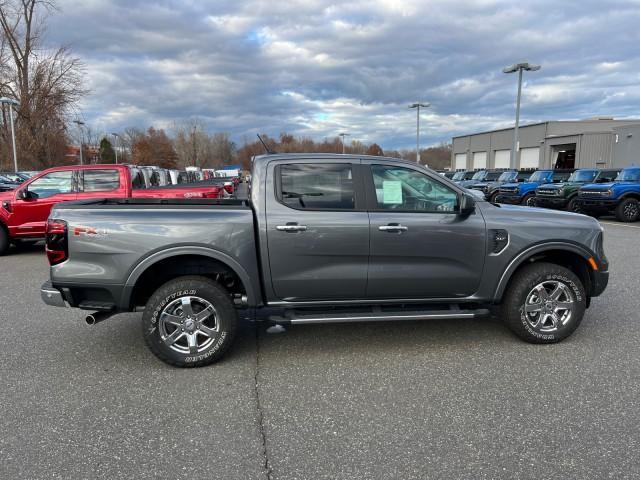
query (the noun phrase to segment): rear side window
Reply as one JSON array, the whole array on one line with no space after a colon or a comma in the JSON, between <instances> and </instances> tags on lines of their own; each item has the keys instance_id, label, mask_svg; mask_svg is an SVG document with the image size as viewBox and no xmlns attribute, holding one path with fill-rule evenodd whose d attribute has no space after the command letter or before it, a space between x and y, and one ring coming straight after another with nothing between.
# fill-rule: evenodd
<instances>
[{"instance_id":1,"label":"rear side window","mask_svg":"<svg viewBox=\"0 0 640 480\"><path fill-rule=\"evenodd\" d=\"M137 169L131 169L130 174L131 172L131 176L132 188L135 189L142 189L146 188L144 177L141 170Z\"/></svg>"},{"instance_id":2,"label":"rear side window","mask_svg":"<svg viewBox=\"0 0 640 480\"><path fill-rule=\"evenodd\" d=\"M285 205L297 209L355 209L355 199L353 179L352 165L338 164L309 165L299 164L293 165L283 165L279 166L280 174L280 190L278 194L279 201Z\"/></svg>"},{"instance_id":3,"label":"rear side window","mask_svg":"<svg viewBox=\"0 0 640 480\"><path fill-rule=\"evenodd\" d=\"M86 170L83 172L84 176L83 189L84 192L95 192L110 191L118 189L120 184L120 176L118 170Z\"/></svg>"}]
</instances>

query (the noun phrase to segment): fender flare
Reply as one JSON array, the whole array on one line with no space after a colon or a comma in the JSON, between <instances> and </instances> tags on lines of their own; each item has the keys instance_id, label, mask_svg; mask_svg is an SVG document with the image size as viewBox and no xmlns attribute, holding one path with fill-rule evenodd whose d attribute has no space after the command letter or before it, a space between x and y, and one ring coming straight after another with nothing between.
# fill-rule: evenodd
<instances>
[{"instance_id":1,"label":"fender flare","mask_svg":"<svg viewBox=\"0 0 640 480\"><path fill-rule=\"evenodd\" d=\"M222 263L235 273L237 274L246 290L247 300L249 305L255 305L259 303L250 277L245 269L235 259L224 253L210 248L198 246L180 246L166 249L156 252L139 262L131 271L126 281L122 295L121 302L121 306L129 306L134 286L138 280L147 269L161 261L173 257L184 255L193 255L209 257Z\"/></svg>"},{"instance_id":2,"label":"fender flare","mask_svg":"<svg viewBox=\"0 0 640 480\"><path fill-rule=\"evenodd\" d=\"M547 251L556 250L565 250L579 255L586 261L594 254L582 246L570 243L557 241L559 242L549 242L532 246L519 253L509 264L503 273L495 290L494 296L494 300L499 301L502 297L515 271L528 259L537 254L543 253Z\"/></svg>"}]
</instances>

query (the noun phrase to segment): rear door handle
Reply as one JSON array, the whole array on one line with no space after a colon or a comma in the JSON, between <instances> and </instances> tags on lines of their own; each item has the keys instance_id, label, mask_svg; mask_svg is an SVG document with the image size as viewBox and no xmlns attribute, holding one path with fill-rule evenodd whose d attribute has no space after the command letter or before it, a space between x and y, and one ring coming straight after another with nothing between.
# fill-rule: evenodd
<instances>
[{"instance_id":1,"label":"rear door handle","mask_svg":"<svg viewBox=\"0 0 640 480\"><path fill-rule=\"evenodd\" d=\"M276 226L277 231L292 232L300 232L305 231L307 230L307 226L303 225L292 224L289 224L285 225L280 225Z\"/></svg>"},{"instance_id":2,"label":"rear door handle","mask_svg":"<svg viewBox=\"0 0 640 480\"><path fill-rule=\"evenodd\" d=\"M398 224L391 224L387 225L381 226L378 227L379 231L395 233L399 233L403 232L408 231L408 227Z\"/></svg>"}]
</instances>

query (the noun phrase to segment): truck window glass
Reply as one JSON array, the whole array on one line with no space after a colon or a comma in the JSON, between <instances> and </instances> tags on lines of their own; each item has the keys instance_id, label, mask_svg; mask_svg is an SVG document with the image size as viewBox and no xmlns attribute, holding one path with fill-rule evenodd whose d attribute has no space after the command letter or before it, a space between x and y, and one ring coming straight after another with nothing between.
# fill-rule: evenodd
<instances>
[{"instance_id":1,"label":"truck window glass","mask_svg":"<svg viewBox=\"0 0 640 480\"><path fill-rule=\"evenodd\" d=\"M111 191L119 188L120 178L119 172L116 170L85 170L84 173L83 192L90 192Z\"/></svg>"},{"instance_id":2,"label":"truck window glass","mask_svg":"<svg viewBox=\"0 0 640 480\"><path fill-rule=\"evenodd\" d=\"M73 189L73 171L69 170L49 173L37 179L28 186L28 191L36 195L39 199L50 197L57 194L71 193Z\"/></svg>"},{"instance_id":3,"label":"truck window glass","mask_svg":"<svg viewBox=\"0 0 640 480\"><path fill-rule=\"evenodd\" d=\"M414 170L400 167L376 165L371 167L375 189L378 209L389 210L389 209L430 213L453 212L456 208L458 196L455 191L426 175Z\"/></svg>"},{"instance_id":4,"label":"truck window glass","mask_svg":"<svg viewBox=\"0 0 640 480\"><path fill-rule=\"evenodd\" d=\"M280 166L281 188L281 196L280 201L287 206L298 209L355 209L355 201L352 170L350 165L335 164L313 165L299 164L295 165L284 165Z\"/></svg>"},{"instance_id":5,"label":"truck window glass","mask_svg":"<svg viewBox=\"0 0 640 480\"><path fill-rule=\"evenodd\" d=\"M142 173L141 170L137 169L131 169L131 176L132 188L135 189L143 189L146 187L144 178Z\"/></svg>"}]
</instances>

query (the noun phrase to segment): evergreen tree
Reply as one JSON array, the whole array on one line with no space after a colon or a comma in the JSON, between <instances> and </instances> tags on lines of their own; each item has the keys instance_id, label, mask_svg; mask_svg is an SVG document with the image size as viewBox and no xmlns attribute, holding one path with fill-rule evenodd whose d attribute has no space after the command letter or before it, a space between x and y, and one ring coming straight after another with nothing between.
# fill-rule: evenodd
<instances>
[{"instance_id":1,"label":"evergreen tree","mask_svg":"<svg viewBox=\"0 0 640 480\"><path fill-rule=\"evenodd\" d=\"M110 141L105 137L100 142L99 152L101 163L115 163L115 152Z\"/></svg>"}]
</instances>

